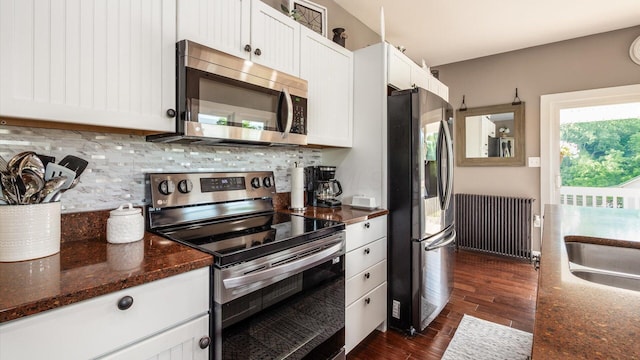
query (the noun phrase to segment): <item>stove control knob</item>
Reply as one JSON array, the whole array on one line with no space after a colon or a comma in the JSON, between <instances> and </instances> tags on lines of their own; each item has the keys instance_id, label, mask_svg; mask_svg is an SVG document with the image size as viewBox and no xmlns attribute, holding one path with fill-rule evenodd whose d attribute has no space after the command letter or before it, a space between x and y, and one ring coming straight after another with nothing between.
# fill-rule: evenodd
<instances>
[{"instance_id":1,"label":"stove control knob","mask_svg":"<svg viewBox=\"0 0 640 360\"><path fill-rule=\"evenodd\" d=\"M264 187L268 188L272 187L272 181L270 177L266 177L263 179L263 183Z\"/></svg>"},{"instance_id":2,"label":"stove control knob","mask_svg":"<svg viewBox=\"0 0 640 360\"><path fill-rule=\"evenodd\" d=\"M172 194L175 190L175 185L173 181L171 180L164 180L160 182L158 189L160 193L164 195L168 195Z\"/></svg>"},{"instance_id":3,"label":"stove control knob","mask_svg":"<svg viewBox=\"0 0 640 360\"><path fill-rule=\"evenodd\" d=\"M260 182L260 178L256 177L255 177L251 179L251 186L255 189L259 188L261 184Z\"/></svg>"},{"instance_id":4,"label":"stove control knob","mask_svg":"<svg viewBox=\"0 0 640 360\"><path fill-rule=\"evenodd\" d=\"M191 180L185 179L180 181L179 180L178 187L179 192L187 194L185 193L187 193L191 192L193 188L193 184Z\"/></svg>"}]
</instances>

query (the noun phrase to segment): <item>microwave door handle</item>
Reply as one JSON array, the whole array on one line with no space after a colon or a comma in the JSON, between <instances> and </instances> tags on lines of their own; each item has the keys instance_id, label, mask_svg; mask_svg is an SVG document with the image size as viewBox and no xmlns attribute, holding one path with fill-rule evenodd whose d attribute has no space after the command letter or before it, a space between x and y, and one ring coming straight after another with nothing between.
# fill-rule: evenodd
<instances>
[{"instance_id":1,"label":"microwave door handle","mask_svg":"<svg viewBox=\"0 0 640 360\"><path fill-rule=\"evenodd\" d=\"M284 131L282 134L283 138L287 136L291 129L293 121L293 105L291 97L289 92L287 88L283 88L282 92L286 101L287 107L287 114L286 123Z\"/></svg>"}]
</instances>

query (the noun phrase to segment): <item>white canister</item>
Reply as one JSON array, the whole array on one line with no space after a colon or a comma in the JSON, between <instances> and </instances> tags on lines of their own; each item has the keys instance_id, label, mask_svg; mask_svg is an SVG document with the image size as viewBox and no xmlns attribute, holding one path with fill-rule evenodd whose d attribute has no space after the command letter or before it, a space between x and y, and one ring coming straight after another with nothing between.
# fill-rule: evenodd
<instances>
[{"instance_id":1,"label":"white canister","mask_svg":"<svg viewBox=\"0 0 640 360\"><path fill-rule=\"evenodd\" d=\"M131 203L127 203L119 206L118 208L110 212L110 216L107 221L107 241L110 243L128 243L140 240L144 237L144 219L141 212L141 209L133 207Z\"/></svg>"}]
</instances>

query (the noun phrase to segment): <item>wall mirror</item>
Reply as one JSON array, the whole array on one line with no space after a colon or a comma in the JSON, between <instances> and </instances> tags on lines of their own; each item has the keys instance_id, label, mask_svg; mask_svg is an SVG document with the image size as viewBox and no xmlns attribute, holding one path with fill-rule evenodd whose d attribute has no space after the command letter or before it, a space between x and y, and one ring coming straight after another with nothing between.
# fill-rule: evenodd
<instances>
[{"instance_id":1,"label":"wall mirror","mask_svg":"<svg viewBox=\"0 0 640 360\"><path fill-rule=\"evenodd\" d=\"M458 166L525 166L524 102L515 105L508 104L471 108L463 111L459 110L456 112L455 131L456 162Z\"/></svg>"}]
</instances>

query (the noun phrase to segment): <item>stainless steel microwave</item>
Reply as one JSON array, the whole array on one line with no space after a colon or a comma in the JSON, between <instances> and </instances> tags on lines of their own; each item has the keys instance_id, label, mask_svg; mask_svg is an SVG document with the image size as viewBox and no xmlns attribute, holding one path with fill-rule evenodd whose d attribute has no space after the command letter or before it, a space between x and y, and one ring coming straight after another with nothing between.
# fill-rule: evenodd
<instances>
[{"instance_id":1,"label":"stainless steel microwave","mask_svg":"<svg viewBox=\"0 0 640 360\"><path fill-rule=\"evenodd\" d=\"M176 133L152 135L147 137L147 141L189 143L214 145L235 143L265 145L307 145L307 81L184 39L176 44L177 78Z\"/></svg>"}]
</instances>

